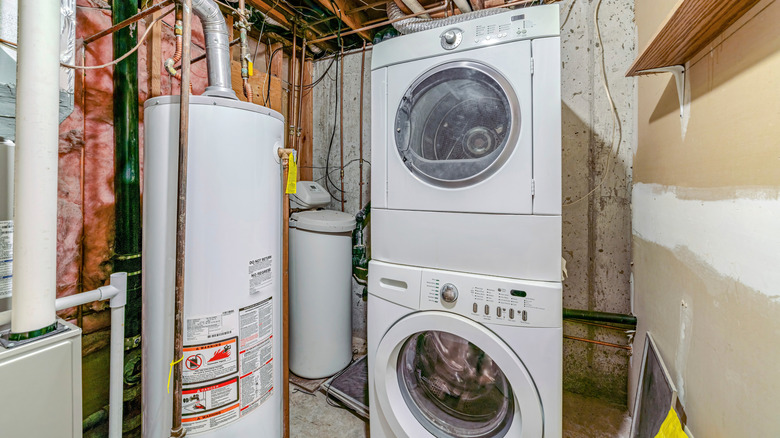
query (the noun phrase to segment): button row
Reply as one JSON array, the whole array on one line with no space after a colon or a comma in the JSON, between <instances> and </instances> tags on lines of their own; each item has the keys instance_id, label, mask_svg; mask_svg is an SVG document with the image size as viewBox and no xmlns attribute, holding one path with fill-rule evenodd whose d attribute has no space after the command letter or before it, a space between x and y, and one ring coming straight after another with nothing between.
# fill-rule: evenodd
<instances>
[{"instance_id":1,"label":"button row","mask_svg":"<svg viewBox=\"0 0 780 438\"><path fill-rule=\"evenodd\" d=\"M526 310L520 311L518 309L517 313L523 321L527 321L527 317L528 315ZM508 310L509 315L509 319L515 319L515 309L511 308ZM484 314L489 316L490 312L490 307L487 303L484 306ZM501 317L503 312L502 307L496 307L496 316ZM473 313L478 313L479 307L477 303L473 303L472 308Z\"/></svg>"}]
</instances>

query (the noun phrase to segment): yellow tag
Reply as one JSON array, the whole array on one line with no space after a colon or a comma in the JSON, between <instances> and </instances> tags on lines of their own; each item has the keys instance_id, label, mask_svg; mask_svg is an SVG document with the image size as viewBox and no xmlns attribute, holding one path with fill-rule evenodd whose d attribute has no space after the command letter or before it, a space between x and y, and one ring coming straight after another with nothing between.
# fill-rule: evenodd
<instances>
[{"instance_id":1,"label":"yellow tag","mask_svg":"<svg viewBox=\"0 0 780 438\"><path fill-rule=\"evenodd\" d=\"M169 370L168 381L167 388L169 394L170 392L170 383L173 366L178 363L182 361L183 357L173 362L171 362Z\"/></svg>"},{"instance_id":2,"label":"yellow tag","mask_svg":"<svg viewBox=\"0 0 780 438\"><path fill-rule=\"evenodd\" d=\"M248 74L249 76L253 76L253 64L252 62L248 62Z\"/></svg>"},{"instance_id":3,"label":"yellow tag","mask_svg":"<svg viewBox=\"0 0 780 438\"><path fill-rule=\"evenodd\" d=\"M288 162L288 176L285 194L295 194L297 187L297 167L293 155L290 155Z\"/></svg>"},{"instance_id":4,"label":"yellow tag","mask_svg":"<svg viewBox=\"0 0 780 438\"><path fill-rule=\"evenodd\" d=\"M687 438L687 436L683 430L680 422L676 413L672 407L669 412L666 418L662 424L657 435L656 434L655 438Z\"/></svg>"}]
</instances>

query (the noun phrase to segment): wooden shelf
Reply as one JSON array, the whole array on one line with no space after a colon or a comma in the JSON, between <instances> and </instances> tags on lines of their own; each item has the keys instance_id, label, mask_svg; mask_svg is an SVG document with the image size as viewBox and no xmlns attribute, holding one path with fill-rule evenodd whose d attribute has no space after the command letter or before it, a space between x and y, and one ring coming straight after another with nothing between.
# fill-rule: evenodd
<instances>
[{"instance_id":1,"label":"wooden shelf","mask_svg":"<svg viewBox=\"0 0 780 438\"><path fill-rule=\"evenodd\" d=\"M633 76L642 75L644 70L648 70L678 65L683 65L761 0L679 0L672 11L646 47L631 66L626 76Z\"/></svg>"}]
</instances>

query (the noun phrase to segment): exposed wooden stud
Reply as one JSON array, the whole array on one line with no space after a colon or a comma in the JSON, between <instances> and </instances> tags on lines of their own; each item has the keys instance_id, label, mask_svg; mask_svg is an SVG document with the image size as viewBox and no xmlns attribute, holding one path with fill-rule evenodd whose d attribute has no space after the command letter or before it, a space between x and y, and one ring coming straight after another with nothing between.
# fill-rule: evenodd
<instances>
[{"instance_id":1,"label":"exposed wooden stud","mask_svg":"<svg viewBox=\"0 0 780 438\"><path fill-rule=\"evenodd\" d=\"M301 108L301 131L299 151L299 156L300 180L312 180L313 178L313 122L313 89L310 88L303 91L303 96ZM313 79L312 73L313 69L312 61L308 60L305 62L303 80L304 84L310 84Z\"/></svg>"},{"instance_id":2,"label":"exposed wooden stud","mask_svg":"<svg viewBox=\"0 0 780 438\"><path fill-rule=\"evenodd\" d=\"M155 26L151 32L150 38L146 44L147 58L148 95L147 98L152 98L162 95L161 84L162 54L162 30L161 26ZM158 11L146 17L145 21L146 27L150 26L153 22L159 18L162 13ZM159 0L156 0L155 3L159 3Z\"/></svg>"}]
</instances>

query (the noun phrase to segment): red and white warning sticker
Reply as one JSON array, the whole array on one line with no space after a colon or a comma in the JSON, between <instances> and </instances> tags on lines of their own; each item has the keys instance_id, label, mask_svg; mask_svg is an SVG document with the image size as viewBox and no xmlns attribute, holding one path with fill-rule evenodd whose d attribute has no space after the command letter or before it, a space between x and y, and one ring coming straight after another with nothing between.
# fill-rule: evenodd
<instances>
[{"instance_id":1,"label":"red and white warning sticker","mask_svg":"<svg viewBox=\"0 0 780 438\"><path fill-rule=\"evenodd\" d=\"M182 408L183 416L189 416L198 415L216 410L238 402L239 401L238 382L238 377L232 378L212 385L192 388L185 388L182 393Z\"/></svg>"},{"instance_id":2,"label":"red and white warning sticker","mask_svg":"<svg viewBox=\"0 0 780 438\"><path fill-rule=\"evenodd\" d=\"M192 416L182 416L182 424L188 433L204 432L224 425L233 422L239 418L239 402L214 411Z\"/></svg>"},{"instance_id":3,"label":"red and white warning sticker","mask_svg":"<svg viewBox=\"0 0 780 438\"><path fill-rule=\"evenodd\" d=\"M197 384L216 380L238 372L239 356L237 349L237 337L213 343L188 346L183 347L184 358L183 375L183 384Z\"/></svg>"}]
</instances>

